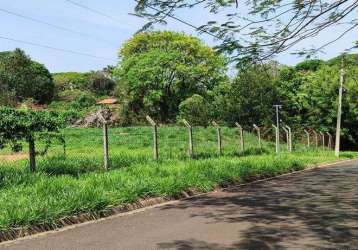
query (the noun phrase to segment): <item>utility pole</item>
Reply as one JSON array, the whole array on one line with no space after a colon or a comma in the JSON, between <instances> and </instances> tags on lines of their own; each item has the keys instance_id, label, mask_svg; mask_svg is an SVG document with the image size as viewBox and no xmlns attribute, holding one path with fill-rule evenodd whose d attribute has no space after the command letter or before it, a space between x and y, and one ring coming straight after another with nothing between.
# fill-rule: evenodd
<instances>
[{"instance_id":1,"label":"utility pole","mask_svg":"<svg viewBox=\"0 0 358 250\"><path fill-rule=\"evenodd\" d=\"M272 106L275 108L276 112L276 129L277 127L276 132L276 152L278 155L280 151L279 140L279 109L282 108L282 105L280 105L276 104Z\"/></svg>"},{"instance_id":2,"label":"utility pole","mask_svg":"<svg viewBox=\"0 0 358 250\"><path fill-rule=\"evenodd\" d=\"M335 156L338 157L339 157L340 151L340 143L341 129L341 125L342 107L342 97L343 93L344 75L344 54L342 57L340 75L340 84L338 102L337 121L336 133L335 152Z\"/></svg>"}]
</instances>

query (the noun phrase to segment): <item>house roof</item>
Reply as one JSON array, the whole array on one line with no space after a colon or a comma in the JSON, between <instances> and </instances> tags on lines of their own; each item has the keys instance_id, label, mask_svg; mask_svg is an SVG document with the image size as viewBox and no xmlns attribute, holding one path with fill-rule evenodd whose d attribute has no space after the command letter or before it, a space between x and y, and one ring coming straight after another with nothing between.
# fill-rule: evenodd
<instances>
[{"instance_id":1,"label":"house roof","mask_svg":"<svg viewBox=\"0 0 358 250\"><path fill-rule=\"evenodd\" d=\"M118 100L114 98L107 98L109 99L104 99L100 101L97 102L98 105L106 105L117 104L118 102Z\"/></svg>"}]
</instances>

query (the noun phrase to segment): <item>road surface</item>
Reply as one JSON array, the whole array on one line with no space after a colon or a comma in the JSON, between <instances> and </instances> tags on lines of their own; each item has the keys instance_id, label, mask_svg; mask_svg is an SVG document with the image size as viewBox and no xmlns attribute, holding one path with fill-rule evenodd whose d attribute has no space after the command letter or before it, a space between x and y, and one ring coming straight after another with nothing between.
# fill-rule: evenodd
<instances>
[{"instance_id":1,"label":"road surface","mask_svg":"<svg viewBox=\"0 0 358 250\"><path fill-rule=\"evenodd\" d=\"M174 202L157 207L147 209L141 212L114 217L101 221L78 226L62 231L19 240L0 245L0 249L19 250L38 249L36 250L79 249L196 249L310 249L314 248L333 249L357 249L358 245L358 160L334 166L281 177L268 181L256 183L220 192L212 193L179 202Z\"/></svg>"}]
</instances>

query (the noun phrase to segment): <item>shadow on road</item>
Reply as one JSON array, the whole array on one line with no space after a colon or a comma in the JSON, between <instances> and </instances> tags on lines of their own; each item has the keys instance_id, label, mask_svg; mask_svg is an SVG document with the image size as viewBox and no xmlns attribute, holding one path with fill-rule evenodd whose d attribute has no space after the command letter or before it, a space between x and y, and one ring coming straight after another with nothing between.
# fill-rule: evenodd
<instances>
[{"instance_id":1,"label":"shadow on road","mask_svg":"<svg viewBox=\"0 0 358 250\"><path fill-rule=\"evenodd\" d=\"M191 213L191 217L202 217L209 223L237 223L238 233L238 241L229 246L189 239L179 241L159 243L158 247L162 249L280 249L290 247L305 249L319 248L321 249L354 248L358 247L358 168L353 165L342 168L334 167L301 173L279 178L268 182L262 182L228 190L223 193L218 193L193 199L177 204L165 206L161 209L179 209L183 210L195 207L200 208L201 212ZM240 224L248 224L248 227L240 227Z\"/></svg>"}]
</instances>

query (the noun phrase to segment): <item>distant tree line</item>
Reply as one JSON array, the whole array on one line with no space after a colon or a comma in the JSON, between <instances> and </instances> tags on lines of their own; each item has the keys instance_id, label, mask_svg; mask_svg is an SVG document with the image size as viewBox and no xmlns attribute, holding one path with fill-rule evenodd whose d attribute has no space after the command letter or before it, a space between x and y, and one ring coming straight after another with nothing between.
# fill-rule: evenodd
<instances>
[{"instance_id":1,"label":"distant tree line","mask_svg":"<svg viewBox=\"0 0 358 250\"><path fill-rule=\"evenodd\" d=\"M311 127L333 133L336 121L337 101L341 56L328 61L314 60L307 60L295 66L285 66L273 61L263 64L244 61L237 64L237 74L233 77L228 77L228 61L226 57L205 44L197 38L180 33L167 31L138 33L125 43L119 52L119 62L117 67L108 67L102 70L84 73L73 72L50 74L44 66L33 61L20 50L0 54L0 103L10 106L12 102L21 102L29 98L39 103L50 103L49 108L57 110L74 110L76 114L92 111L97 99L109 96L117 97L121 104L119 124L126 125L143 124L145 115L149 115L161 123L175 123L184 118L194 125L208 126L211 119L233 126L236 121L248 128L254 123L270 127L274 117L273 104L278 103L283 105L281 116L283 122L297 129ZM351 147L358 144L358 131L356 127L358 123L358 54L345 55L345 86L343 106L343 122L344 146Z\"/></svg>"}]
</instances>

